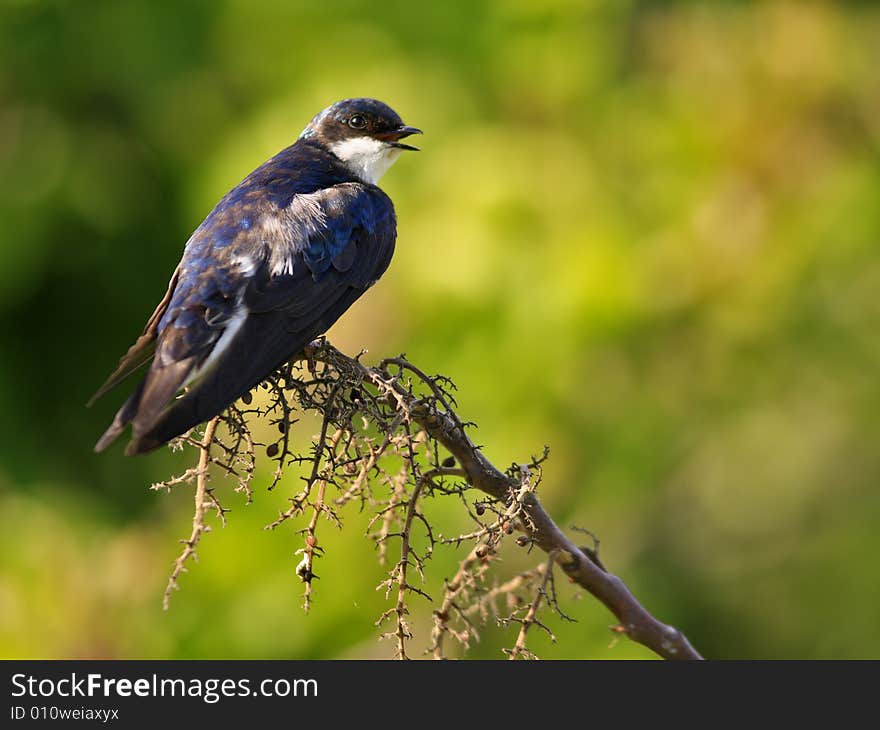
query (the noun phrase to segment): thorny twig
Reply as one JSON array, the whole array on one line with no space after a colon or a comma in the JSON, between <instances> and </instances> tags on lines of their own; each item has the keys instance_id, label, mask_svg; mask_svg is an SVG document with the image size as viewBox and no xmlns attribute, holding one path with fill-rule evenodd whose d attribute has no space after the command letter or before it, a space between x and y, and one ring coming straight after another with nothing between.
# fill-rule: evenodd
<instances>
[{"instance_id":1,"label":"thorny twig","mask_svg":"<svg viewBox=\"0 0 880 730\"><path fill-rule=\"evenodd\" d=\"M401 540L401 556L399 561L391 572L390 577L379 586L387 585L389 589L395 584L397 588L397 601L395 606L384 613L377 622L377 626L392 615L395 616L395 631L384 636L396 638L396 658L407 659L405 642L413 637L406 617L409 612L406 602L407 592L414 592L430 600L430 596L420 589L411 585L406 577L412 560L416 561L416 566L421 574L422 559L415 554L411 547L412 525L418 511L418 500L424 482L420 480L407 502L405 520L400 534Z\"/></svg>"},{"instance_id":2,"label":"thorny twig","mask_svg":"<svg viewBox=\"0 0 880 730\"><path fill-rule=\"evenodd\" d=\"M185 548L175 562L163 596L163 609L168 610L173 591L178 589L178 579L181 574L186 571L186 563L190 558L197 559L196 550L203 533L209 531L210 527L205 524L205 510L208 505L206 501L209 457L219 417L215 417L207 423L200 447L198 466L194 473L197 482L194 499L195 507L192 523L192 531L189 538L181 541ZM221 507L219 513L222 519L224 514Z\"/></svg>"},{"instance_id":3,"label":"thorny twig","mask_svg":"<svg viewBox=\"0 0 880 730\"><path fill-rule=\"evenodd\" d=\"M537 658L526 647L526 639L528 631L533 625L537 625L546 630L555 642L555 638L550 630L538 621L536 617L542 600L547 597L547 586L552 577L552 569L558 552L554 550L550 554L545 564L542 568L542 577L534 596L528 607L525 617L521 619L510 618L522 624L514 646L508 653L510 661L522 656L529 658Z\"/></svg>"},{"instance_id":4,"label":"thorny twig","mask_svg":"<svg viewBox=\"0 0 880 730\"><path fill-rule=\"evenodd\" d=\"M319 577L313 573L314 558L322 556L323 550L319 545L317 538L317 525L319 517L323 514L333 521L338 522L334 512L325 502L326 489L328 480L326 475L318 480L318 491L315 500L312 505L313 513L305 532L304 547L296 552L304 556L295 571L305 585L303 609L308 612L311 605L312 579ZM337 429L330 441L329 453L331 458L335 455L336 449L344 433L343 429ZM316 469L309 481L310 486L318 478ZM326 438L326 422L322 434Z\"/></svg>"},{"instance_id":5,"label":"thorny twig","mask_svg":"<svg viewBox=\"0 0 880 730\"><path fill-rule=\"evenodd\" d=\"M638 602L623 582L601 564L594 548L580 548L546 514L536 495L547 453L503 471L491 464L467 434L468 424L457 415L451 380L429 375L401 356L383 360L372 369L320 340L307 347L306 363L289 363L274 373L253 393L264 392L258 402L250 394L223 416L232 440L227 443L216 436L217 417L209 423L201 442L179 438L174 447L189 443L199 448L199 467L160 485L166 487L197 477L194 531L175 567L166 592L166 604L187 559L192 556L203 531L205 506L214 506L222 520L226 511L206 486L208 465L215 464L236 480L250 502L256 449L259 445L276 464L269 489L278 485L291 465L306 464L311 468L304 488L290 499L291 506L266 528L277 528L312 506L297 573L306 584L305 607L309 607L313 560L321 554L315 531L320 514L341 525L336 509L353 502L374 513L367 530L384 561L389 540L401 539L400 557L379 587L395 593L395 603L376 623L395 618L396 655L404 659L412 631L406 619L408 593L430 597L407 578L411 567L421 574L436 540L419 504L428 497L449 494L459 498L477 527L453 538L437 537L441 544L477 543L446 587L435 613L429 653L438 658L445 657L444 638L449 635L465 647L478 638L477 625L494 614L503 625L517 623L520 627L510 658L533 656L525 644L531 626L546 628L537 617L542 607L550 606L565 620L557 601L552 567L559 565L571 581L585 588L613 613L618 623L612 628L669 659L701 659L682 633L658 621ZM485 585L487 571L503 540L519 529L518 545L539 548L550 556L544 565L491 588ZM322 427L309 456L296 454L290 434L295 411L313 411L322 415ZM262 445L252 437L248 424L250 418L268 419L280 432L275 441ZM412 534L416 521L425 526L429 546L422 555L413 549ZM473 487L489 496L471 505L464 495ZM495 604L502 597L513 611L504 618ZM211 444L218 444L221 456L210 457ZM330 485L340 490L335 498L326 495ZM309 503L312 490L317 484L315 500ZM530 600L523 594L531 586Z\"/></svg>"},{"instance_id":6,"label":"thorny twig","mask_svg":"<svg viewBox=\"0 0 880 730\"><path fill-rule=\"evenodd\" d=\"M440 605L433 613L434 624L431 637L432 642L425 653L431 653L434 659L445 659L444 640L447 635L459 642L465 649L469 648L471 638L478 640L479 636L475 623L469 618L468 611L462 608L472 602L473 597L480 589L480 583L488 569L492 553L489 547L484 543L478 543L461 562L458 570L451 581L446 581L443 599ZM454 621L463 624L463 628L458 630L453 627Z\"/></svg>"}]
</instances>

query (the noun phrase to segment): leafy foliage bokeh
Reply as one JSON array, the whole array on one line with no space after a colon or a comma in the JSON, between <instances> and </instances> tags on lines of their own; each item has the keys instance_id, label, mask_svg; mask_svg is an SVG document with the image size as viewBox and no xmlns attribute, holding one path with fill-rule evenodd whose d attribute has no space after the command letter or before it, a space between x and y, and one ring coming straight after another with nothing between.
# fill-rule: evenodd
<instances>
[{"instance_id":1,"label":"leafy foliage bokeh","mask_svg":"<svg viewBox=\"0 0 880 730\"><path fill-rule=\"evenodd\" d=\"M383 603L373 589L381 572L356 525L333 537L310 616L301 614L292 538L263 531L267 506L231 504L230 527L210 533L170 612L161 612L162 587L190 514L190 494L157 495L146 488L180 466L170 452L126 460L119 449L97 457L90 451L122 395L114 394L89 411L82 406L152 311L190 233L225 190L296 136L314 112L344 96L376 95L426 132L420 153L401 160L382 182L399 210L399 248L387 276L329 333L337 347L372 358L401 352L456 379L461 414L478 422L477 439L498 464L523 459L551 444L541 498L562 524L580 524L599 533L604 557L658 616L682 628L701 651L715 657L876 657L880 652L880 532L880 378L880 85L876 71L880 11L871 3L761 2L654 3L571 0L455 3L146 2L17 2L0 5L0 329L0 655L20 657L357 657L386 655L371 626ZM611 643L603 608L584 600L569 610L580 622L556 627L559 643L535 648L544 657L641 657L648 653L628 642ZM500 639L489 636L470 656L500 657ZM457 556L450 552L433 558L451 576ZM427 642L430 613L412 618ZM438 519L456 523L456 511L439 506ZM316 425L301 423L304 444Z\"/></svg>"}]
</instances>

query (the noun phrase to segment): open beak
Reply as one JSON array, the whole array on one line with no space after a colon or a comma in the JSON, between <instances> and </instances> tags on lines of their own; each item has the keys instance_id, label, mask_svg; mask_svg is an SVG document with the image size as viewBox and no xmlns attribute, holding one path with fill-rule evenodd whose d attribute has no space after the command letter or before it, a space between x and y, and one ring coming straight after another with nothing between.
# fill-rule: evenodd
<instances>
[{"instance_id":1,"label":"open beak","mask_svg":"<svg viewBox=\"0 0 880 730\"><path fill-rule=\"evenodd\" d=\"M411 126L404 125L389 133L382 137L392 146L400 149L414 151L419 151L419 148L411 145L400 142L400 140L415 134L423 134L422 130Z\"/></svg>"}]
</instances>

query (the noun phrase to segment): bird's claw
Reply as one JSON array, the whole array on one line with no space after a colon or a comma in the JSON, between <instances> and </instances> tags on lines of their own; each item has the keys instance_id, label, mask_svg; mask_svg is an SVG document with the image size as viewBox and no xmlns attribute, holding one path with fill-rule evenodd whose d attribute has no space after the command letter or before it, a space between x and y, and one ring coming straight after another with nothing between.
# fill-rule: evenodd
<instances>
[{"instance_id":1,"label":"bird's claw","mask_svg":"<svg viewBox=\"0 0 880 730\"><path fill-rule=\"evenodd\" d=\"M304 346L303 353L306 360L308 370L313 376L317 376L316 369L316 354L322 349L326 343L326 339L324 336L317 338Z\"/></svg>"}]
</instances>

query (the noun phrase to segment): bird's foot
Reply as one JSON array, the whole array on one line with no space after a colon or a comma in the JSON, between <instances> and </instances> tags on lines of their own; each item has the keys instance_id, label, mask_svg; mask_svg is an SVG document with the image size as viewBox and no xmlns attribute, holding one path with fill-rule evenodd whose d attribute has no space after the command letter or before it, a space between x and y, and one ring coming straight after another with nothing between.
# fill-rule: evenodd
<instances>
[{"instance_id":1,"label":"bird's foot","mask_svg":"<svg viewBox=\"0 0 880 730\"><path fill-rule=\"evenodd\" d=\"M314 377L316 374L316 355L326 346L327 342L326 337L322 336L304 346L303 350L303 354L306 360L308 370Z\"/></svg>"}]
</instances>

